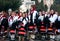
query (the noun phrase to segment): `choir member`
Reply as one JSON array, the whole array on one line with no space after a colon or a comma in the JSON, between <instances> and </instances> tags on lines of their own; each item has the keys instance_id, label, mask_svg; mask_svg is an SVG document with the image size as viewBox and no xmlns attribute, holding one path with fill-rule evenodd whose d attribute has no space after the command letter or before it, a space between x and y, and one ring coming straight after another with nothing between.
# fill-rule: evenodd
<instances>
[{"instance_id":1,"label":"choir member","mask_svg":"<svg viewBox=\"0 0 60 41\"><path fill-rule=\"evenodd\" d=\"M16 20L21 21L22 21L23 17L22 15L24 14L21 12L19 12L18 15L18 19Z\"/></svg>"},{"instance_id":2,"label":"choir member","mask_svg":"<svg viewBox=\"0 0 60 41\"><path fill-rule=\"evenodd\" d=\"M0 33L1 31L1 25L2 17L2 13L0 11Z\"/></svg>"},{"instance_id":3,"label":"choir member","mask_svg":"<svg viewBox=\"0 0 60 41\"><path fill-rule=\"evenodd\" d=\"M14 22L16 22L18 18L19 17L17 17L15 12L12 12L10 17L8 19L9 26L11 29L15 29L16 28L14 24Z\"/></svg>"},{"instance_id":4,"label":"choir member","mask_svg":"<svg viewBox=\"0 0 60 41\"><path fill-rule=\"evenodd\" d=\"M38 26L41 26L40 22L41 24L41 17L40 19L42 12L40 10L38 20Z\"/></svg>"},{"instance_id":5,"label":"choir member","mask_svg":"<svg viewBox=\"0 0 60 41\"><path fill-rule=\"evenodd\" d=\"M23 14L22 23L23 23L26 30L27 30L28 22L29 20L26 14L28 13L24 12Z\"/></svg>"},{"instance_id":6,"label":"choir member","mask_svg":"<svg viewBox=\"0 0 60 41\"><path fill-rule=\"evenodd\" d=\"M56 26L55 28L55 23L58 17L58 15L55 11L54 13L54 10L51 10L50 13L49 19L50 23L50 27L48 28L48 32L50 36L51 39L54 39L55 37L55 32ZM51 33L50 34L50 32L51 32Z\"/></svg>"},{"instance_id":7,"label":"choir member","mask_svg":"<svg viewBox=\"0 0 60 41\"><path fill-rule=\"evenodd\" d=\"M29 19L32 26L33 25L36 23L38 13L35 8L31 7L30 12L29 18L30 17Z\"/></svg>"},{"instance_id":8,"label":"choir member","mask_svg":"<svg viewBox=\"0 0 60 41\"><path fill-rule=\"evenodd\" d=\"M6 14L6 12L2 11L1 14L1 20L0 18L1 26L1 31L3 32L7 30L8 26L8 20Z\"/></svg>"},{"instance_id":9,"label":"choir member","mask_svg":"<svg viewBox=\"0 0 60 41\"><path fill-rule=\"evenodd\" d=\"M43 12L38 12L40 13L38 19L39 20L41 25L40 26L44 24L44 21L45 11L41 11Z\"/></svg>"},{"instance_id":10,"label":"choir member","mask_svg":"<svg viewBox=\"0 0 60 41\"><path fill-rule=\"evenodd\" d=\"M60 31L60 17L59 15L56 21L55 20L55 24L56 30L57 28L59 33ZM58 16L58 12L54 12L57 14Z\"/></svg>"},{"instance_id":11,"label":"choir member","mask_svg":"<svg viewBox=\"0 0 60 41\"><path fill-rule=\"evenodd\" d=\"M49 20L50 22L50 26L55 27L55 22L57 19L58 15L56 14L55 14L54 10L51 10L50 12L50 16Z\"/></svg>"},{"instance_id":12,"label":"choir member","mask_svg":"<svg viewBox=\"0 0 60 41\"><path fill-rule=\"evenodd\" d=\"M60 16L58 16L58 21L57 28L59 31L60 33Z\"/></svg>"},{"instance_id":13,"label":"choir member","mask_svg":"<svg viewBox=\"0 0 60 41\"><path fill-rule=\"evenodd\" d=\"M49 12L45 12L44 20L45 26L46 27L48 28L50 24L49 17L50 13L49 15Z\"/></svg>"},{"instance_id":14,"label":"choir member","mask_svg":"<svg viewBox=\"0 0 60 41\"><path fill-rule=\"evenodd\" d=\"M44 26L44 14L46 13L42 13L42 11L39 11L38 23L37 26L38 24L37 28L38 26L38 32L40 32L41 25L42 26ZM43 11L43 12L44 12L45 11Z\"/></svg>"},{"instance_id":15,"label":"choir member","mask_svg":"<svg viewBox=\"0 0 60 41\"><path fill-rule=\"evenodd\" d=\"M27 25L28 19L26 16L25 12L23 13L23 17L22 21L25 27L26 23Z\"/></svg>"}]
</instances>

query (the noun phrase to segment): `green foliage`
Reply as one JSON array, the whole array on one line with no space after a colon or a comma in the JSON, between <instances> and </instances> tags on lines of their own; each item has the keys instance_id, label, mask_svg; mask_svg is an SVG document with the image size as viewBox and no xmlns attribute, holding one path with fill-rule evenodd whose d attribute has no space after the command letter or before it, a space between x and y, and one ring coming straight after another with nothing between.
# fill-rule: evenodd
<instances>
[{"instance_id":1,"label":"green foliage","mask_svg":"<svg viewBox=\"0 0 60 41\"><path fill-rule=\"evenodd\" d=\"M39 4L37 0L31 0L36 2L36 6L37 10L41 9L46 11L47 10L47 6L44 6L43 1L44 0L42 0L41 4L40 2ZM53 6L52 4L51 9L53 9L59 12L60 12L60 0L55 0Z\"/></svg>"},{"instance_id":2,"label":"green foliage","mask_svg":"<svg viewBox=\"0 0 60 41\"><path fill-rule=\"evenodd\" d=\"M20 0L0 0L0 11L3 10L9 10L7 9L12 8L14 10L18 9L18 7L19 7L21 3Z\"/></svg>"},{"instance_id":3,"label":"green foliage","mask_svg":"<svg viewBox=\"0 0 60 41\"><path fill-rule=\"evenodd\" d=\"M55 9L54 10L59 12L60 15L60 0L55 0L53 6L52 4L51 9Z\"/></svg>"}]
</instances>

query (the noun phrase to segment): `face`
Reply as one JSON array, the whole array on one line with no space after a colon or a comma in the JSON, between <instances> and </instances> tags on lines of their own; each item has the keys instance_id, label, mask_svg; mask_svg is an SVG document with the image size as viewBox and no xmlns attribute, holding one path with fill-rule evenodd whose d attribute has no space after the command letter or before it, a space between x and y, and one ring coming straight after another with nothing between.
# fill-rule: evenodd
<instances>
[{"instance_id":1,"label":"face","mask_svg":"<svg viewBox=\"0 0 60 41\"><path fill-rule=\"evenodd\" d=\"M54 13L58 15L58 12L56 12Z\"/></svg>"},{"instance_id":2,"label":"face","mask_svg":"<svg viewBox=\"0 0 60 41\"><path fill-rule=\"evenodd\" d=\"M48 12L45 13L48 14Z\"/></svg>"},{"instance_id":3,"label":"face","mask_svg":"<svg viewBox=\"0 0 60 41\"><path fill-rule=\"evenodd\" d=\"M33 13L34 9L33 11L33 7L31 7L31 13Z\"/></svg>"},{"instance_id":4,"label":"face","mask_svg":"<svg viewBox=\"0 0 60 41\"><path fill-rule=\"evenodd\" d=\"M19 16L22 16L22 12L21 13L20 11Z\"/></svg>"},{"instance_id":5,"label":"face","mask_svg":"<svg viewBox=\"0 0 60 41\"><path fill-rule=\"evenodd\" d=\"M33 7L31 7L31 10L33 10Z\"/></svg>"},{"instance_id":6,"label":"face","mask_svg":"<svg viewBox=\"0 0 60 41\"><path fill-rule=\"evenodd\" d=\"M54 12L54 10L49 11L51 12L52 15Z\"/></svg>"},{"instance_id":7,"label":"face","mask_svg":"<svg viewBox=\"0 0 60 41\"><path fill-rule=\"evenodd\" d=\"M39 12L39 16L43 13Z\"/></svg>"},{"instance_id":8,"label":"face","mask_svg":"<svg viewBox=\"0 0 60 41\"><path fill-rule=\"evenodd\" d=\"M23 13L23 17L27 16L25 15L27 14Z\"/></svg>"},{"instance_id":9,"label":"face","mask_svg":"<svg viewBox=\"0 0 60 41\"><path fill-rule=\"evenodd\" d=\"M12 12L11 15L13 17L17 14L14 12Z\"/></svg>"},{"instance_id":10,"label":"face","mask_svg":"<svg viewBox=\"0 0 60 41\"><path fill-rule=\"evenodd\" d=\"M45 14L45 11L42 11L42 14Z\"/></svg>"},{"instance_id":11,"label":"face","mask_svg":"<svg viewBox=\"0 0 60 41\"><path fill-rule=\"evenodd\" d=\"M25 12L26 18L28 16L27 12L26 14Z\"/></svg>"}]
</instances>

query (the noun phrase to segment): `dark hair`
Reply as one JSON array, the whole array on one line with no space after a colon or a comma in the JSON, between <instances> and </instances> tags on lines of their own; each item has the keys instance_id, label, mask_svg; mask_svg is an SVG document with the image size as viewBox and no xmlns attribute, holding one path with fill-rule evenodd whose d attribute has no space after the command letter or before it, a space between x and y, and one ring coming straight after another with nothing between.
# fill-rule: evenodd
<instances>
[{"instance_id":1,"label":"dark hair","mask_svg":"<svg viewBox=\"0 0 60 41\"><path fill-rule=\"evenodd\" d=\"M39 9L38 12L42 11L42 9Z\"/></svg>"},{"instance_id":2,"label":"dark hair","mask_svg":"<svg viewBox=\"0 0 60 41\"><path fill-rule=\"evenodd\" d=\"M15 13L18 14L18 11Z\"/></svg>"}]
</instances>

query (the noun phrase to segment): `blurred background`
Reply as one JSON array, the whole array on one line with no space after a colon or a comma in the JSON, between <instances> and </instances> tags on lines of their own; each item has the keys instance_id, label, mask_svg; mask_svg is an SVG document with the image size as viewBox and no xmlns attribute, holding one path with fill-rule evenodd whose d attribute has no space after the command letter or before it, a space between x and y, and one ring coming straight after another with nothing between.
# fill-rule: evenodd
<instances>
[{"instance_id":1,"label":"blurred background","mask_svg":"<svg viewBox=\"0 0 60 41\"><path fill-rule=\"evenodd\" d=\"M5 10L6 11L10 8L13 10L17 10L22 3L22 1L25 1L23 0L0 0L0 11ZM47 6L44 6L43 3L43 0L41 0L42 2L40 3L39 4L38 0L31 0L36 2L36 6L37 10L42 9L46 11L47 10ZM59 12L60 14L60 0L54 0L54 3L51 7L51 9L53 9Z\"/></svg>"}]
</instances>

